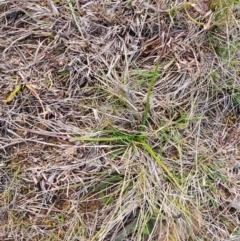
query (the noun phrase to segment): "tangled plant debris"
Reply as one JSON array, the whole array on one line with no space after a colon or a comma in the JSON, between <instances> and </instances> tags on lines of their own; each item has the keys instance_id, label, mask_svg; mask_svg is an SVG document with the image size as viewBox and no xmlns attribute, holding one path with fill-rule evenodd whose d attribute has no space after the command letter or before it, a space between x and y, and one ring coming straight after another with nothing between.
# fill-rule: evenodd
<instances>
[{"instance_id":1,"label":"tangled plant debris","mask_svg":"<svg viewBox=\"0 0 240 241\"><path fill-rule=\"evenodd\" d=\"M239 0L198 0L194 1L140 0L112 1L58 0L41 1L37 0L0 0L0 171L0 240L110 240L114 241L133 240L167 240L239 240L240 210L239 206L240 188L239 174L240 170L240 120L239 116L240 88Z\"/></svg>"}]
</instances>

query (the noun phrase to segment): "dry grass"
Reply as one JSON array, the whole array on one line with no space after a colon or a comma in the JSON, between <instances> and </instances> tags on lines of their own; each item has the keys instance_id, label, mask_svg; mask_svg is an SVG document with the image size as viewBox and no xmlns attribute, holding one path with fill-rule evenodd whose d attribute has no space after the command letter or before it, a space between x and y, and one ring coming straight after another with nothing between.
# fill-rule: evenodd
<instances>
[{"instance_id":1,"label":"dry grass","mask_svg":"<svg viewBox=\"0 0 240 241\"><path fill-rule=\"evenodd\" d=\"M240 176L240 87L239 0L201 0L190 2L184 1L152 0L100 1L50 0L46 1L0 0L0 86L1 90L0 101L0 240L104 240L123 241L152 240L157 241L172 240L240 240ZM148 87L154 82L152 90Z\"/></svg>"}]
</instances>

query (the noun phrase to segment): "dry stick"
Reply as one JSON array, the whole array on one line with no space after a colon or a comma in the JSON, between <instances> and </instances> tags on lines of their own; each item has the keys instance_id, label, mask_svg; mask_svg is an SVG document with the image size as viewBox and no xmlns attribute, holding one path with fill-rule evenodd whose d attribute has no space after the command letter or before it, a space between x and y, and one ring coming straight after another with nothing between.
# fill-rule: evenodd
<instances>
[{"instance_id":1,"label":"dry stick","mask_svg":"<svg viewBox=\"0 0 240 241\"><path fill-rule=\"evenodd\" d=\"M22 84L18 84L15 88L10 94L7 98L4 103L6 104L11 101L18 92L22 90L23 87L26 87L38 100L40 104L43 111L44 117L46 114L46 112L44 107L42 101L34 88L29 84L25 84L21 83Z\"/></svg>"},{"instance_id":2,"label":"dry stick","mask_svg":"<svg viewBox=\"0 0 240 241\"><path fill-rule=\"evenodd\" d=\"M44 115L45 117L46 112L42 102L39 96L35 90L31 85L27 84L25 86L31 91L29 92L33 92L32 93L38 100L42 108Z\"/></svg>"},{"instance_id":3,"label":"dry stick","mask_svg":"<svg viewBox=\"0 0 240 241\"><path fill-rule=\"evenodd\" d=\"M46 132L39 131L28 129L25 130L29 133L31 133L45 136L52 137L64 140L69 140L69 137L65 135L59 135L54 133Z\"/></svg>"},{"instance_id":4,"label":"dry stick","mask_svg":"<svg viewBox=\"0 0 240 241\"><path fill-rule=\"evenodd\" d=\"M7 144L4 146L0 146L0 150L3 149L4 149L10 146L24 142L23 140L19 140L19 141L12 142L8 144Z\"/></svg>"}]
</instances>

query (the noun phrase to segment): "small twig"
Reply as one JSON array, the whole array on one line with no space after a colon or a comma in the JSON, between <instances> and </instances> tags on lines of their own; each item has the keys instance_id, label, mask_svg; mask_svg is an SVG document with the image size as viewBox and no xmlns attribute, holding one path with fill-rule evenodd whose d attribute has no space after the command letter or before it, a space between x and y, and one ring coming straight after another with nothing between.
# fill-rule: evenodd
<instances>
[{"instance_id":1,"label":"small twig","mask_svg":"<svg viewBox=\"0 0 240 241\"><path fill-rule=\"evenodd\" d=\"M29 84L25 84L26 88L28 88L28 89L38 100L42 108L44 115L44 117L46 112L42 102L39 96L34 88Z\"/></svg>"},{"instance_id":2,"label":"small twig","mask_svg":"<svg viewBox=\"0 0 240 241\"><path fill-rule=\"evenodd\" d=\"M23 140L17 140L19 141L12 142L8 144L7 144L4 146L0 146L0 150L3 149L4 149L10 146L24 142Z\"/></svg>"},{"instance_id":3,"label":"small twig","mask_svg":"<svg viewBox=\"0 0 240 241\"><path fill-rule=\"evenodd\" d=\"M69 140L69 137L64 135L59 135L54 133L46 132L39 131L28 129L25 130L29 133L31 133L40 135L49 136L47 137L52 137L64 140Z\"/></svg>"}]
</instances>

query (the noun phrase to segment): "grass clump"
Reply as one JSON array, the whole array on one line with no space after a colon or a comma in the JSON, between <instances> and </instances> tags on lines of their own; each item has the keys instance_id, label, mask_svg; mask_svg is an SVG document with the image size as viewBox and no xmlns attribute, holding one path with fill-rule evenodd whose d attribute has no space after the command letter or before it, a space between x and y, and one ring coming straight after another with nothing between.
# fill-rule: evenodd
<instances>
[{"instance_id":1,"label":"grass clump","mask_svg":"<svg viewBox=\"0 0 240 241\"><path fill-rule=\"evenodd\" d=\"M184 1L74 1L22 1L14 2L5 0L0 3L0 17L2 37L0 44L0 83L1 89L0 104L0 201L1 207L0 240L110 240L114 241L133 240L232 240L238 238L239 206L239 99L239 26L238 1L230 0L209 1L201 0L192 2Z\"/></svg>"},{"instance_id":2,"label":"grass clump","mask_svg":"<svg viewBox=\"0 0 240 241\"><path fill-rule=\"evenodd\" d=\"M157 76L158 68L158 64L157 64L151 77L151 81L148 88L146 100L146 106L142 118L140 130L137 130L136 133L128 134L117 130L111 127L112 131L112 134L108 129L107 134L112 136L108 137L75 137L70 140L75 141L93 141L100 142L119 141L127 143L125 144L135 145L136 149L136 145L140 144L150 155L163 169L166 173L168 177L177 187L179 190L183 191L181 187L176 179L164 163L160 160L156 154L152 149L147 143L145 140L145 133L143 132L146 126L148 113L149 112L150 104L150 99L151 91L153 87L153 85ZM104 132L103 130L103 134L104 136Z\"/></svg>"}]
</instances>

